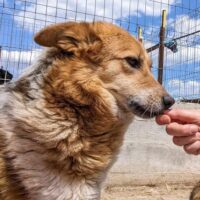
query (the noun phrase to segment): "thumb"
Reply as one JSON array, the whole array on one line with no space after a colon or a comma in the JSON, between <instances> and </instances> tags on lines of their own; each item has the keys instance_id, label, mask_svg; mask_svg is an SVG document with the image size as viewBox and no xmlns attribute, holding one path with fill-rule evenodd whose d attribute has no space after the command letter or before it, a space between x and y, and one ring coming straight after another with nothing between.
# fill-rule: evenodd
<instances>
[{"instance_id":1,"label":"thumb","mask_svg":"<svg viewBox=\"0 0 200 200\"><path fill-rule=\"evenodd\" d=\"M171 109L173 110L166 111L165 114L169 116L172 120L173 121L181 121L187 123L196 123L194 124L200 125L200 110L193 110L177 109Z\"/></svg>"}]
</instances>

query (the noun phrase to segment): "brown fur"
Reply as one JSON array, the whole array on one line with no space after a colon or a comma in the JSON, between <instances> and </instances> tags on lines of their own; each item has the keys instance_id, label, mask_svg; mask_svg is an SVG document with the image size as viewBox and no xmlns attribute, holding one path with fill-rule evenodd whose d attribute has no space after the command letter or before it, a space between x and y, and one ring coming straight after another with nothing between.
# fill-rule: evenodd
<instances>
[{"instance_id":1,"label":"brown fur","mask_svg":"<svg viewBox=\"0 0 200 200\"><path fill-rule=\"evenodd\" d=\"M140 116L150 113L149 117L164 110L162 99L167 93L153 78L150 70L151 62L142 45L125 31L118 27L107 23L76 23L70 22L47 27L36 34L35 41L39 44L49 48L43 56L37 61L32 70L23 75L15 84L7 87L3 93L6 95L7 101L2 108L3 113L0 117L0 139L2 146L0 165L1 172L0 189L1 199L10 200L17 199L37 200L41 199L46 200L65 199L80 200L99 199L100 194L99 190L103 179L115 160L123 141L124 134L134 115L136 108L129 107L130 102L140 102L145 111ZM138 61L139 69L130 67L125 58L134 56Z\"/></svg>"}]
</instances>

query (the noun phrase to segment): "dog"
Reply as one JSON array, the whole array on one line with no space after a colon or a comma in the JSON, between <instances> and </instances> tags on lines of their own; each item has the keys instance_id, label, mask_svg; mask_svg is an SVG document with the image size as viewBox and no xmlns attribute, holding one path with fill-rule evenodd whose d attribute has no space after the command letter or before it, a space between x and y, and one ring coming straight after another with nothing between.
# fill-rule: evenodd
<instances>
[{"instance_id":1,"label":"dog","mask_svg":"<svg viewBox=\"0 0 200 200\"><path fill-rule=\"evenodd\" d=\"M152 63L142 44L127 32L118 26L104 22L95 22L91 23L81 22L67 22L48 26L37 33L34 38L36 43L46 48L36 62L17 80L8 84L1 90L0 101L0 193L0 199L9 200L99 200L101 187L108 171L115 161L128 126L132 121L135 115L145 118L151 118L161 113L173 105L174 100L154 78L151 72Z\"/></svg>"}]
</instances>

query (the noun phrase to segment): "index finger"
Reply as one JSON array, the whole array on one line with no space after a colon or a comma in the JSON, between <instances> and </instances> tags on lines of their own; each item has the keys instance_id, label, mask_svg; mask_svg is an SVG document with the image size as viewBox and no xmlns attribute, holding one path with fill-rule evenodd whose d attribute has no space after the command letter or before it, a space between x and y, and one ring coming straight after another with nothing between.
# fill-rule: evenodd
<instances>
[{"instance_id":1,"label":"index finger","mask_svg":"<svg viewBox=\"0 0 200 200\"><path fill-rule=\"evenodd\" d=\"M176 121L176 120L189 123L194 123L200 125L200 110L193 110L177 109L171 109L173 110L166 111L165 114L169 116L172 120L172 121Z\"/></svg>"},{"instance_id":2,"label":"index finger","mask_svg":"<svg viewBox=\"0 0 200 200\"><path fill-rule=\"evenodd\" d=\"M170 123L170 124L166 126L166 130L169 135L182 137L183 136L189 136L194 134L198 132L199 128L197 125L191 124L185 124L185 125L174 122Z\"/></svg>"}]
</instances>

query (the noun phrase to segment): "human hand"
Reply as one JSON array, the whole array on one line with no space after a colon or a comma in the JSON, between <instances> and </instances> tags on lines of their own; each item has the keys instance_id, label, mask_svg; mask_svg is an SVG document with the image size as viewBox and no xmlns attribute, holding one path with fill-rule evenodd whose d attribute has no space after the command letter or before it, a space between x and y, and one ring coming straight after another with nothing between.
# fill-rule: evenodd
<instances>
[{"instance_id":1,"label":"human hand","mask_svg":"<svg viewBox=\"0 0 200 200\"><path fill-rule=\"evenodd\" d=\"M200 110L191 110L177 109L173 109L168 111L167 111L162 115L156 117L156 122L160 125L166 125L166 131L169 135L173 136L173 142L178 146L183 146L184 150L189 154L193 154L196 155L200 154Z\"/></svg>"}]
</instances>

